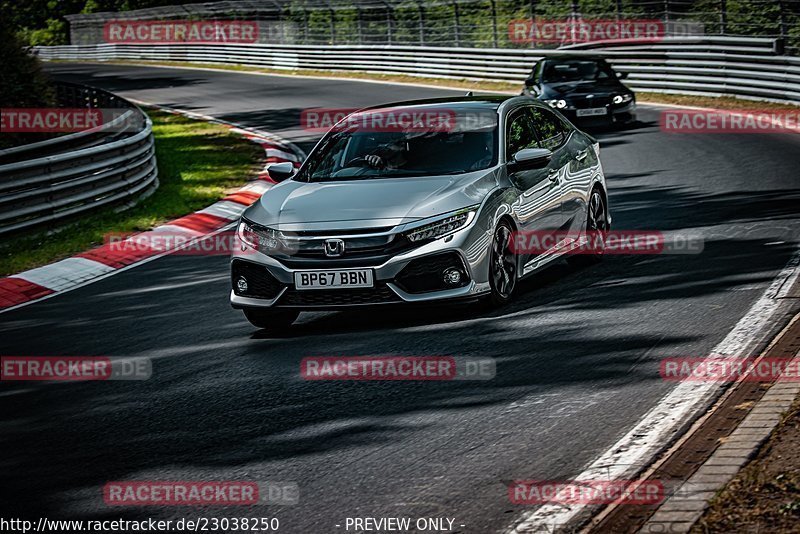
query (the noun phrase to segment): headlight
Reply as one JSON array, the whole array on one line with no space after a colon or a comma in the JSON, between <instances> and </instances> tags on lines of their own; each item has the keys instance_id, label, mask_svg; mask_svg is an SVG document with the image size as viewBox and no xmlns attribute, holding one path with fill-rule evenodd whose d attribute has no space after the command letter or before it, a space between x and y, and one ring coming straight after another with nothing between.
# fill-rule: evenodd
<instances>
[{"instance_id":1,"label":"headlight","mask_svg":"<svg viewBox=\"0 0 800 534\"><path fill-rule=\"evenodd\" d=\"M242 219L238 227L237 233L238 237L242 242L259 251L266 254L277 252L288 253L288 246L284 235L279 231L263 227L257 227Z\"/></svg>"},{"instance_id":2,"label":"headlight","mask_svg":"<svg viewBox=\"0 0 800 534\"><path fill-rule=\"evenodd\" d=\"M478 205L477 205L440 216L438 220L425 224L406 233L406 237L413 242L418 242L427 240L440 238L453 233L465 227L471 223L477 211Z\"/></svg>"},{"instance_id":3,"label":"headlight","mask_svg":"<svg viewBox=\"0 0 800 534\"><path fill-rule=\"evenodd\" d=\"M634 95L630 94L623 94L621 95L615 95L612 100L613 103L616 104L626 103L632 101Z\"/></svg>"},{"instance_id":4,"label":"headlight","mask_svg":"<svg viewBox=\"0 0 800 534\"><path fill-rule=\"evenodd\" d=\"M552 107L561 109L566 107L567 105L566 101L564 100L557 99L553 99L551 100L546 100L546 103L550 105Z\"/></svg>"}]
</instances>

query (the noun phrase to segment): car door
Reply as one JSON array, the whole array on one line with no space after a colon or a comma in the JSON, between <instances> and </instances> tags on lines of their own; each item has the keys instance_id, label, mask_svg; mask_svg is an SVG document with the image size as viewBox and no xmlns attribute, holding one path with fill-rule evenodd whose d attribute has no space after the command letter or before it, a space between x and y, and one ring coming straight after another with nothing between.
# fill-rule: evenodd
<instances>
[{"instance_id":1,"label":"car door","mask_svg":"<svg viewBox=\"0 0 800 534\"><path fill-rule=\"evenodd\" d=\"M517 200L512 204L511 208L526 238L524 247L517 251L523 266L555 243L555 233L563 223L557 169L553 168L552 163L543 168L518 170L509 174L509 179L519 192ZM542 148L537 135L533 117L534 106L524 106L510 113L506 123L506 140L505 153L507 162L511 162L515 153L526 148Z\"/></svg>"},{"instance_id":2,"label":"car door","mask_svg":"<svg viewBox=\"0 0 800 534\"><path fill-rule=\"evenodd\" d=\"M581 140L584 136L580 135L568 122L562 119L549 109L538 106L533 112L535 130L540 144L554 153L547 170L551 177L556 177L560 198L560 208L559 229L564 231L563 235L571 236L575 219L585 213L585 198L590 176L586 171L591 160L590 155L596 158L592 149Z\"/></svg>"},{"instance_id":3,"label":"car door","mask_svg":"<svg viewBox=\"0 0 800 534\"><path fill-rule=\"evenodd\" d=\"M570 235L576 234L585 229L585 216L587 212L588 198L593 181L593 177L600 171L600 163L594 148L592 139L575 128L571 123L548 110L544 110L561 123L566 132L567 142L563 149L566 155L570 160L561 181L562 197L561 203L564 223L564 229L569 231Z\"/></svg>"}]
</instances>

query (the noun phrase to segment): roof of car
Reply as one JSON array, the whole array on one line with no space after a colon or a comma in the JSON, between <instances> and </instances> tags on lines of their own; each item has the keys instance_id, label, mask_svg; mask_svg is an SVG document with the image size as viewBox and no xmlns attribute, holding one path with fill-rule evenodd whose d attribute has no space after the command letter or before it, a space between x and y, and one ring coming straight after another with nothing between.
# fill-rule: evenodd
<instances>
[{"instance_id":1,"label":"roof of car","mask_svg":"<svg viewBox=\"0 0 800 534\"><path fill-rule=\"evenodd\" d=\"M367 111L377 109L403 107L425 106L440 107L446 107L456 110L461 109L465 110L477 108L496 109L507 100L518 97L511 95L485 95L483 96L462 96L439 98L412 100L397 102L392 102L365 108L359 111Z\"/></svg>"},{"instance_id":2,"label":"roof of car","mask_svg":"<svg viewBox=\"0 0 800 534\"><path fill-rule=\"evenodd\" d=\"M572 54L566 53L564 54L560 54L548 56L542 59L545 60L595 60L605 60L606 58L600 55L594 55Z\"/></svg>"}]
</instances>

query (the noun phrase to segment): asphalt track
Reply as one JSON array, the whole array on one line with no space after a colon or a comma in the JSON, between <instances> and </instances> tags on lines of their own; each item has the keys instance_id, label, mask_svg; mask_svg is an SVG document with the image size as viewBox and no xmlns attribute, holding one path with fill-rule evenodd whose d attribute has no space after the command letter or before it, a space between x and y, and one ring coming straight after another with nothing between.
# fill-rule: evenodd
<instances>
[{"instance_id":1,"label":"asphalt track","mask_svg":"<svg viewBox=\"0 0 800 534\"><path fill-rule=\"evenodd\" d=\"M514 303L493 313L461 309L303 314L292 329L274 337L254 329L228 303L227 258L168 256L67 293L0 315L0 354L144 356L153 359L153 378L145 382L2 385L0 396L0 481L6 495L0 503L0 516L96 519L261 516L280 518L282 533L342 533L346 517L454 517L457 533L502 532L524 508L509 503L505 484L514 479L570 479L623 435L675 385L660 380L657 365L664 356L705 356L732 328L793 255L800 230L800 144L796 135L670 135L659 131L657 110L642 108L639 124L627 130L599 133L616 229L691 231L705 236L705 250L697 255L610 256L601 264L576 270L560 263L522 285ZM308 148L314 139L298 129L300 110L309 107L358 107L397 100L459 93L431 88L174 69L64 63L47 66L58 78L98 86L132 98L209 115L278 133ZM103 504L101 487L112 480L294 480L301 488L297 506L243 509L109 508ZM376 354L477 356L497 359L497 379L486 382L307 382L298 375L302 357Z\"/></svg>"}]
</instances>

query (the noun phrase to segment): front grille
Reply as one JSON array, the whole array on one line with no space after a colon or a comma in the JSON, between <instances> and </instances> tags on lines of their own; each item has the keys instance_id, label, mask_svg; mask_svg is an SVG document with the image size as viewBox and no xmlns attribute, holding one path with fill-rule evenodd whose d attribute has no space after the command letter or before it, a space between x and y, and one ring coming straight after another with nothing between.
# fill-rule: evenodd
<instances>
[{"instance_id":1,"label":"front grille","mask_svg":"<svg viewBox=\"0 0 800 534\"><path fill-rule=\"evenodd\" d=\"M281 283L271 275L267 269L260 265L250 262L238 260L234 260L231 269L231 280L234 293L239 296L245 297L271 299L275 298L283 287ZM237 284L237 280L241 277L246 278L248 289L244 292L240 291Z\"/></svg>"},{"instance_id":2,"label":"front grille","mask_svg":"<svg viewBox=\"0 0 800 534\"><path fill-rule=\"evenodd\" d=\"M389 234L389 235L349 238L345 236L340 237L345 243L345 252L339 259L356 258L391 254L395 254L409 247L410 242L403 236L399 234ZM332 259L324 254L324 239L302 241L293 257L302 258Z\"/></svg>"},{"instance_id":3,"label":"front grille","mask_svg":"<svg viewBox=\"0 0 800 534\"><path fill-rule=\"evenodd\" d=\"M345 242L345 249L343 255L336 257L326 256L324 250L324 238L301 241L294 253L290 255L274 255L273 257L289 268L298 269L331 268L339 268L378 265L398 254L414 248L413 244L402 234L390 234L381 236L349 237L342 234L340 238Z\"/></svg>"},{"instance_id":4,"label":"front grille","mask_svg":"<svg viewBox=\"0 0 800 534\"><path fill-rule=\"evenodd\" d=\"M373 288L318 290L297 290L289 287L276 304L280 306L338 306L368 304L379 304L397 302L402 300L390 289L384 284L380 284Z\"/></svg>"},{"instance_id":5,"label":"front grille","mask_svg":"<svg viewBox=\"0 0 800 534\"><path fill-rule=\"evenodd\" d=\"M455 251L423 257L413 260L400 271L394 280L400 288L409 293L420 293L462 287L468 283L468 276L461 257ZM460 283L454 286L445 284L442 276L444 270L450 267L458 268L465 275Z\"/></svg>"},{"instance_id":6,"label":"front grille","mask_svg":"<svg viewBox=\"0 0 800 534\"><path fill-rule=\"evenodd\" d=\"M607 106L611 104L611 96L603 96L601 97L594 97L590 99L583 97L579 97L573 98L572 102L574 107L578 109L596 108L603 107Z\"/></svg>"}]
</instances>

